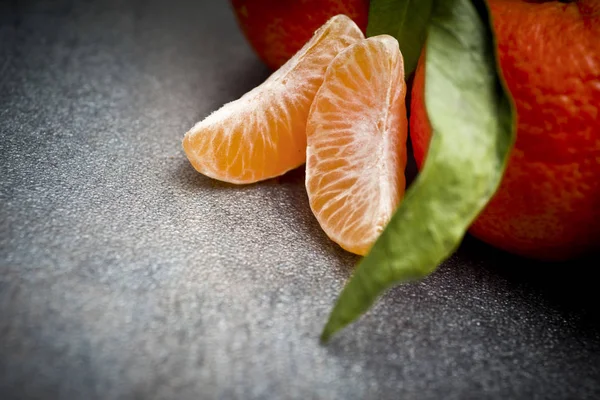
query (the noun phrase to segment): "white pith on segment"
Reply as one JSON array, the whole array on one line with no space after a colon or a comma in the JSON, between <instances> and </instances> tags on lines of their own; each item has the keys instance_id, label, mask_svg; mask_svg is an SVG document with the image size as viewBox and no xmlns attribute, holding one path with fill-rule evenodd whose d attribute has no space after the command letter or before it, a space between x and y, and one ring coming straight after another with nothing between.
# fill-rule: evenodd
<instances>
[{"instance_id":1,"label":"white pith on segment","mask_svg":"<svg viewBox=\"0 0 600 400\"><path fill-rule=\"evenodd\" d=\"M389 221L404 194L405 186L406 146L407 130L405 100L406 90L402 56L396 40L386 34L363 40L347 48L337 56L327 70L324 81L316 96L310 111L307 126L307 145L306 184L311 207L316 217L328 236L346 250L365 255Z\"/></svg>"}]
</instances>

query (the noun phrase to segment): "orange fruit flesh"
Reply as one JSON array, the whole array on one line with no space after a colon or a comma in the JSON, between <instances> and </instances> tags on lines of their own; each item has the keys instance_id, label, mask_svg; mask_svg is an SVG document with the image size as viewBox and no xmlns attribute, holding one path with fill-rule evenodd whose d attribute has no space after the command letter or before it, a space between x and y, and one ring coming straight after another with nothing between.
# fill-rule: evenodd
<instances>
[{"instance_id":1,"label":"orange fruit flesh","mask_svg":"<svg viewBox=\"0 0 600 400\"><path fill-rule=\"evenodd\" d=\"M306 186L312 211L328 236L346 250L361 255L365 255L385 227L404 195L405 181L407 123L405 103L406 87L404 78L403 59L396 40L387 34L363 40L349 47L338 55L327 69L323 83L316 96L310 111L307 126Z\"/></svg>"},{"instance_id":2,"label":"orange fruit flesh","mask_svg":"<svg viewBox=\"0 0 600 400\"><path fill-rule=\"evenodd\" d=\"M311 40L293 57L263 83L240 98L223 106L195 125L184 137L183 148L192 166L199 172L215 179L237 184L251 183L279 176L303 164L306 158L306 122L312 101L323 80L326 68L337 54L351 44L364 38L362 32L350 18L339 15L332 18L315 32Z\"/></svg>"}]
</instances>

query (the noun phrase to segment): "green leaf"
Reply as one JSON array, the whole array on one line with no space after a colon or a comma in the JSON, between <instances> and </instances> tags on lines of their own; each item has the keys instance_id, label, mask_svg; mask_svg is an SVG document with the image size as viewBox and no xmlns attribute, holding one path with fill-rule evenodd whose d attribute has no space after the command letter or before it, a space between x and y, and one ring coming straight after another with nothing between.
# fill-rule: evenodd
<instances>
[{"instance_id":1,"label":"green leaf","mask_svg":"<svg viewBox=\"0 0 600 400\"><path fill-rule=\"evenodd\" d=\"M367 37L383 34L391 35L397 39L404 59L405 75L407 78L415 70L425 39L427 27L431 12L433 0L371 0L370 5L367 32Z\"/></svg>"},{"instance_id":2,"label":"green leaf","mask_svg":"<svg viewBox=\"0 0 600 400\"><path fill-rule=\"evenodd\" d=\"M433 272L437 266L455 251L469 226L489 201L500 184L515 137L515 118L514 105L504 85L497 65L496 48L487 8L482 1L460 0L436 0L432 11L426 47L425 78L425 102L433 132L428 153L423 168L391 220L366 257L359 264L354 274L341 293L322 334L322 340L327 341L331 335L357 318L368 309L387 288L399 283L422 278Z\"/></svg>"}]
</instances>

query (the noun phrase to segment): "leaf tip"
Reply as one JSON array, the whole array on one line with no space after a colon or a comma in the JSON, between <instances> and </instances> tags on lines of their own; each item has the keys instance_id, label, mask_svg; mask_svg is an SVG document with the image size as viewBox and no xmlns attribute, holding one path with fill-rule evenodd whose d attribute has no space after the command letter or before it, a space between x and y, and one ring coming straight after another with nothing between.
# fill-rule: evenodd
<instances>
[{"instance_id":1,"label":"leaf tip","mask_svg":"<svg viewBox=\"0 0 600 400\"><path fill-rule=\"evenodd\" d=\"M346 327L361 315L361 311L352 310L349 316L345 307L339 305L346 303L344 294L347 290L344 290L337 303L334 307L322 332L320 338L321 343L324 344L328 342L335 334Z\"/></svg>"},{"instance_id":2,"label":"leaf tip","mask_svg":"<svg viewBox=\"0 0 600 400\"><path fill-rule=\"evenodd\" d=\"M320 342L322 345L326 345L331 337L331 332L324 330L323 331L320 336Z\"/></svg>"},{"instance_id":3,"label":"leaf tip","mask_svg":"<svg viewBox=\"0 0 600 400\"><path fill-rule=\"evenodd\" d=\"M320 339L321 344L327 344L333 335L341 328L339 325L337 326L333 323L331 317L330 317L321 334Z\"/></svg>"}]
</instances>

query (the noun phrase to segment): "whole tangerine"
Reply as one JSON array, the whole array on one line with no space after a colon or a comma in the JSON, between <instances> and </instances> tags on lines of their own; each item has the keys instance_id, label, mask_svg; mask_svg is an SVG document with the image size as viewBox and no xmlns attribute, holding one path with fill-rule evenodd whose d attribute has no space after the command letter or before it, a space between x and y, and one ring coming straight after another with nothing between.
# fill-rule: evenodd
<instances>
[{"instance_id":1,"label":"whole tangerine","mask_svg":"<svg viewBox=\"0 0 600 400\"><path fill-rule=\"evenodd\" d=\"M338 14L343 14L351 18L365 34L367 25L369 6L369 0L230 0L237 21L244 35L256 53L270 69L276 70L295 54L312 36L314 32L330 18Z\"/></svg>"},{"instance_id":2,"label":"whole tangerine","mask_svg":"<svg viewBox=\"0 0 600 400\"><path fill-rule=\"evenodd\" d=\"M558 1L489 0L501 71L516 105L517 117L517 136L500 188L470 228L471 234L487 243L510 252L541 260L562 260L572 258L600 248L600 0ZM410 134L417 166L422 166L426 155L431 133L424 102L424 61L422 57L415 75L411 100Z\"/></svg>"}]
</instances>

